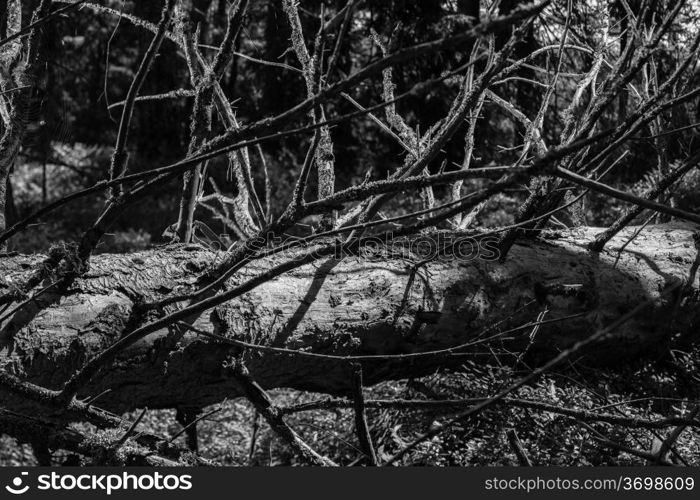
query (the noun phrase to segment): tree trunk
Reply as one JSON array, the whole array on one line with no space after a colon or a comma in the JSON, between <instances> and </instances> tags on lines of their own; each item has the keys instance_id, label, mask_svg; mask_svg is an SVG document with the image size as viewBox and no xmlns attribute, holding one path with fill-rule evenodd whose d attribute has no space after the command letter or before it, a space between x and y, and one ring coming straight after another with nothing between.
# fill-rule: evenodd
<instances>
[{"instance_id":1,"label":"tree trunk","mask_svg":"<svg viewBox=\"0 0 700 500\"><path fill-rule=\"evenodd\" d=\"M587 252L586 246L601 229L583 228L515 244L505 261L438 259L417 266L411 260L394 257L318 261L265 283L247 294L201 315L193 325L198 329L257 344L331 355L402 355L454 347L522 327L491 341L517 354L524 349L537 361L595 332L646 301L657 299L584 353L587 363L610 363L646 355L661 355L680 337L693 342L700 317L700 288L696 272L699 262L696 227L667 225L647 227L617 256L636 228L628 228L615 237L601 254ZM160 299L169 293L190 291L196 276L218 256L198 247L178 245L125 255L97 255L92 258L90 272L76 282L70 294L32 318L28 312L17 314L0 329L0 367L44 387L57 388L90 357L114 342L136 301ZM119 412L140 407L198 407L241 395L239 388L221 364L239 349L190 332L181 337L164 330L150 335L120 354L117 362L94 378L83 397L111 390L99 399L99 406ZM255 380L265 388L286 387L340 394L353 390L350 362L247 350L245 363ZM464 363L465 358L488 361L483 343L440 355L362 361L365 383L426 374L441 366ZM22 282L43 259L40 255L3 257L0 292ZM238 283L283 260L282 256L251 262L229 282ZM24 404L0 390L4 406L18 410ZM544 322L533 337L530 323L539 317Z\"/></svg>"}]
</instances>

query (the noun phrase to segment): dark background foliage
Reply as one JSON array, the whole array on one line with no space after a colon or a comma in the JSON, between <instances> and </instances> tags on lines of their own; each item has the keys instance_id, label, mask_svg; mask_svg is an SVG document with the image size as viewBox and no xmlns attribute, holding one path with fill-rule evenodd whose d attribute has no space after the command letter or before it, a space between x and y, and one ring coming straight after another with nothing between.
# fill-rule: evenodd
<instances>
[{"instance_id":1,"label":"dark background foliage","mask_svg":"<svg viewBox=\"0 0 700 500\"><path fill-rule=\"evenodd\" d=\"M42 31L42 69L33 102L29 135L12 175L12 193L7 209L10 223L46 203L105 177L121 108L115 105L124 98L140 58L153 34L124 18L84 9L48 24ZM298 102L306 94L300 73L280 66L299 67L289 45L290 30L280 2L257 0L250 3L244 28L237 40L237 55L220 83L243 124L274 115ZM480 4L473 0L445 1L394 0L361 4L341 53L337 75L348 74L380 55L370 36L373 30L393 49L440 37L447 30L467 24ZM131 170L136 172L171 163L183 157L187 148L192 97L137 102L129 145ZM402 163L401 147L365 116L339 125L332 130L338 188L358 182L369 164L378 180ZM658 139L638 138L632 152L606 178L609 183L643 192L647 182L697 147L697 131L693 128ZM172 182L160 192L131 208L99 250L124 250L162 241L161 232L176 219L180 182ZM87 225L105 198L96 196L65 206L31 231L15 238L11 248L23 251L45 249L50 241L75 238ZM516 158L524 129L513 125L501 109L488 103L482 109L477 129L474 156L479 163L504 163ZM273 182L272 207L277 212L290 195L291 183L302 164L307 142L293 137L265 143L263 150ZM411 128L424 132L446 114L457 88L449 79L434 86L428 93L409 97L396 106ZM192 88L182 53L167 39L140 93L145 96ZM224 34L226 1L195 0L188 2L193 23L200 25L199 43L208 58ZM438 77L465 57L464 53L448 52L402 65L393 70L398 94L427 79ZM548 76L525 66L514 80L498 85L498 92L532 117L536 113L544 91L535 83L547 81ZM534 24L514 53L519 58L551 42L562 28L566 5L560 2L549 17ZM687 9L671 38L655 56L659 80L668 75L695 23L693 8ZM595 46L601 28L597 2L573 2L575 40L586 46ZM575 87L576 78L561 78L555 101L544 120L545 139L555 140L562 128L560 113ZM301 13L308 45L312 47L321 12L329 20L345 1L303 2ZM109 7L157 23L161 7L159 2L109 1ZM492 203L479 222L485 225L509 221L504 209L518 203L526 195L524 188ZM700 114L696 101L662 115L664 131L695 124ZM589 196L586 211L588 224L606 224L618 209L608 201ZM673 203L690 210L698 207L697 175L691 175L688 181L673 190ZM224 193L236 194L236 184L227 173L226 158L214 160L207 171ZM450 169L461 156L464 143L457 138L431 165L431 170ZM366 106L376 103L382 89L380 77L353 90L353 98ZM616 106L607 110L602 123L615 124L635 102L629 91L620 96ZM610 33L624 47L622 4L615 2ZM590 56L585 54L565 60L567 73L583 73L590 64ZM331 117L357 110L348 101L337 99L325 111ZM195 216L218 232L226 229L201 207ZM253 168L258 190L264 191L262 168ZM682 83L687 89L698 85L700 80L697 72ZM501 1L500 9L504 14L517 6L516 0ZM666 166L659 164L659 149L667 155ZM654 2L657 16L667 2ZM260 167L260 157L252 155L253 167ZM642 75L632 84L645 86ZM248 58L276 63L269 66ZM27 17L34 6L26 2ZM544 58L537 65L548 66Z\"/></svg>"}]
</instances>

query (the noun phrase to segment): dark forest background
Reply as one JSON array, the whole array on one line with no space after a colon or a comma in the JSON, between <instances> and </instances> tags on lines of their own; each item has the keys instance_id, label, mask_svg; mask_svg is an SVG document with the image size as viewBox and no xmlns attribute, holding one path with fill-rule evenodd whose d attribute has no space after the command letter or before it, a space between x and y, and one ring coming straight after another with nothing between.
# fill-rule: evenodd
<instances>
[{"instance_id":1,"label":"dark forest background","mask_svg":"<svg viewBox=\"0 0 700 500\"><path fill-rule=\"evenodd\" d=\"M123 17L94 12L89 6L45 25L42 34L42 64L32 106L28 135L15 166L7 207L8 225L43 205L106 177L121 110L119 103L124 97L153 34ZM245 25L236 41L236 56L220 82L243 124L280 113L306 94L296 58L290 48L290 29L280 1L251 1ZM193 101L186 62L174 43L166 40L142 89L141 96L179 92L181 96L138 102L129 143L131 172L138 172L174 162L185 156L189 137L189 118ZM371 36L374 31L394 48L436 38L456 24L470 22L480 6L478 1L388 0L361 4L338 60L338 71L346 75L381 55ZM665 112L653 128L636 138L630 153L606 176L607 183L641 194L662 174L698 149L697 123L700 117L697 99ZM333 131L337 190L362 180L367 165L373 165L372 177L380 180L403 162L402 148L384 135L368 117L362 116L338 125ZM132 207L97 251L124 251L164 242L162 234L176 219L181 183L172 181L157 194ZM94 212L105 203L102 196L87 197L52 213L45 221L12 239L11 250L28 251L45 249L52 242L75 239L91 223ZM524 129L515 126L500 107L488 102L483 107L476 132L474 156L481 163L507 164L517 158ZM266 142L263 154L272 179L271 206L277 214L288 199L298 164L302 164L306 146L294 137ZM426 93L404 99L397 106L411 128L425 132L446 114L458 85L447 78ZM655 56L656 75L640 74L632 85L643 92L653 78L663 82L676 65L682 49L698 27L699 4L690 1L668 39ZM544 120L544 139L553 144L563 128L561 113L579 78L590 67L592 54L570 53L564 60L569 77L559 79L557 92ZM522 67L517 78L499 85L499 91L530 117L537 113L543 92L536 83L547 81L549 75L533 67L547 67L547 53L540 55L532 67ZM190 2L192 22L200 27L199 44L204 55L211 58L225 31L227 1L197 0ZM464 54L446 51L393 69L398 94L418 82L438 77ZM562 31L566 6L560 2L553 5L552 15L537 20L515 50L517 59L554 42ZM581 46L596 47L601 28L600 2L573 2L571 36ZM509 191L490 202L478 224L497 225L509 222L513 210L527 194L524 189ZM692 212L700 206L700 179L696 169L668 193L666 202ZM329 21L345 1L305 2L300 15L311 48L321 12ZM614 201L589 195L581 212L587 225L606 225L620 213ZM163 5L154 1L114 1L105 2L112 9L157 23ZM611 2L610 42L624 48L627 17L621 1ZM234 179L215 164L227 158L214 159L204 195L217 188L229 195L237 193ZM636 96L628 88L601 119L602 125L617 123L635 104ZM431 170L458 168L451 160L460 157L464 142L456 138L432 164ZM375 79L354 90L354 99L366 105L382 94L381 79ZM227 232L226 227L201 205L194 216L218 234ZM357 111L349 101L340 99L328 104L326 112L331 116ZM262 193L266 189L258 154L251 156L256 186ZM646 11L649 25L663 13L667 2L658 2ZM681 83L688 90L700 84L700 74L697 70ZM500 1L501 13L507 13L519 4L515 0ZM655 137L654 129L677 132ZM26 2L26 16L30 15L34 2ZM401 197L393 208L401 210ZM603 66L601 76L611 69ZM629 0L632 10L638 2Z\"/></svg>"}]
</instances>

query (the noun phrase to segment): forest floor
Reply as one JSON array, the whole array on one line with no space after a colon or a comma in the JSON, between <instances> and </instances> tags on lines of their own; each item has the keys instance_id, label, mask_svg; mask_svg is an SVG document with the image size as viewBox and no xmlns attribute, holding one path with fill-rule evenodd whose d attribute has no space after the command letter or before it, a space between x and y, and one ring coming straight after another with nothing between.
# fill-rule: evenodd
<instances>
[{"instance_id":1,"label":"forest floor","mask_svg":"<svg viewBox=\"0 0 700 500\"><path fill-rule=\"evenodd\" d=\"M495 406L473 420L455 425L419 447L404 459L403 465L449 466L514 465L518 462L506 436L507 429L515 430L527 455L534 465L582 466L593 465L644 465L645 460L602 444L596 438L601 436L630 448L647 452L652 449L655 433L662 438L671 430L628 429L606 423L584 422L563 415L508 406ZM570 408L601 411L622 416L655 419L682 415L689 410L688 400L698 399L700 353L675 352L673 361L646 362L613 370L590 369L581 365L550 373L509 396ZM204 410L218 410L198 424L200 453L217 465L296 465L296 460L245 399L236 399ZM518 371L508 367L464 365L461 371L443 372L419 379L385 383L366 389L366 399L453 399L483 397L497 392L529 369L521 363ZM289 415L286 420L316 450L344 466L359 463L362 457L354 431L353 409L328 411L316 410ZM379 460L387 458L434 425L439 425L453 410L367 409L367 417ZM688 428L682 433L675 446L676 455L671 455L671 461L700 466L700 430ZM147 411L139 430L173 436L181 430L173 410ZM0 440L0 465L35 465L30 446L19 446L4 435ZM288 406L328 397L286 389L269 391L277 405ZM53 454L57 466L65 456L61 452ZM184 434L178 438L184 446ZM140 411L127 416L134 418Z\"/></svg>"}]
</instances>

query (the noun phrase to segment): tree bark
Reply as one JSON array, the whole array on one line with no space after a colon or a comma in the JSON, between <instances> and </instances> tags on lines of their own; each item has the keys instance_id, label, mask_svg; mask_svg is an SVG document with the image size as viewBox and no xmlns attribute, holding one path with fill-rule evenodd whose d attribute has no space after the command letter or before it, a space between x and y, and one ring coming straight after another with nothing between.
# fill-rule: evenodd
<instances>
[{"instance_id":1,"label":"tree bark","mask_svg":"<svg viewBox=\"0 0 700 500\"><path fill-rule=\"evenodd\" d=\"M700 306L698 235L696 226L663 225L647 227L619 253L636 228L623 229L599 255L585 248L601 229L581 228L515 244L504 263L482 259L470 261L442 258L420 263L386 254L374 259L325 260L294 270L196 318L194 328L252 343L330 355L405 355L387 359L361 360L365 383L427 374L441 366L464 363L465 358L488 361L483 344L432 356L409 356L419 352L451 348L517 328L490 342L507 348L516 356L526 348L535 363L604 327L647 300L654 302L584 353L586 363L615 363L645 355L662 356L677 339L697 340ZM93 256L90 270L60 302L36 314L25 309L0 326L0 368L42 386L57 390L87 359L117 340L135 303L193 290L195 279L218 255L194 246L176 245L129 254ZM154 333L122 352L115 363L95 377L82 396L102 394L97 405L118 412L146 406L150 408L198 407L241 395L240 387L222 364L240 349L191 332L181 336L165 330ZM289 387L335 394L351 394L350 362L247 350L243 359L254 379L264 388ZM23 255L1 258L0 293L22 282L44 257L40 255ZM251 262L231 279L228 285L238 284L285 259L282 255ZM23 402L0 389L3 406L21 412ZM544 322L533 337L531 323L540 316Z\"/></svg>"}]
</instances>

